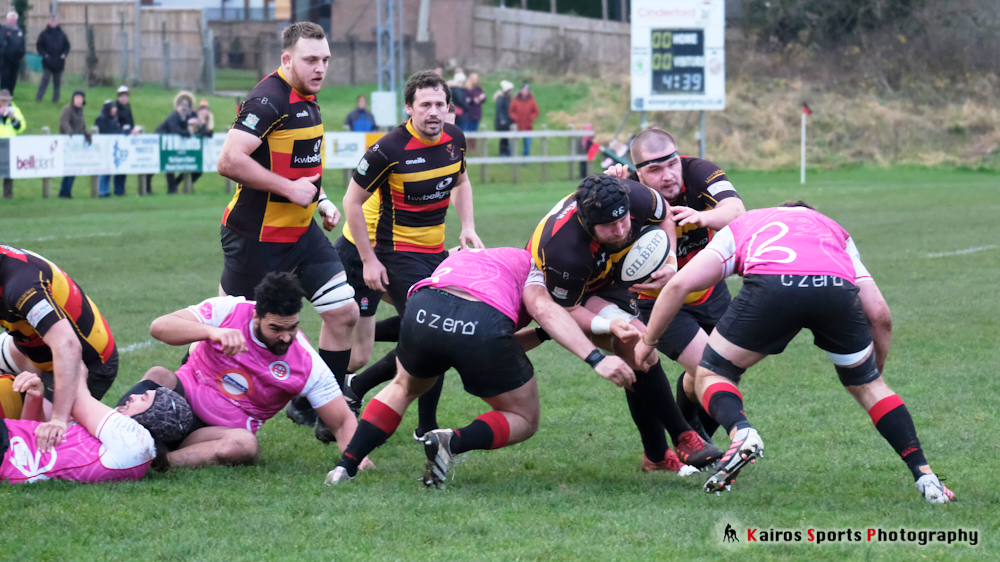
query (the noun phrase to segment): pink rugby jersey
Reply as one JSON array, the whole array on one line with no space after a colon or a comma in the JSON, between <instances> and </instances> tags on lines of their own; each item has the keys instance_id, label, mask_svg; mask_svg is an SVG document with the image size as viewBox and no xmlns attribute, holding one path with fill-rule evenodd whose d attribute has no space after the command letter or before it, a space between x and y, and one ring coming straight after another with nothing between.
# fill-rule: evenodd
<instances>
[{"instance_id":1,"label":"pink rugby jersey","mask_svg":"<svg viewBox=\"0 0 1000 562\"><path fill-rule=\"evenodd\" d=\"M513 320L519 328L531 321L522 307L523 290L525 286L536 284L544 286L544 279L537 276L530 276L532 262L530 253L523 249L503 247L483 250L467 250L454 253L438 266L431 277L421 280L411 287L409 295L424 287L446 288L453 287L463 290L472 296L496 309Z\"/></svg>"},{"instance_id":2,"label":"pink rugby jersey","mask_svg":"<svg viewBox=\"0 0 1000 562\"><path fill-rule=\"evenodd\" d=\"M106 481L141 480L155 457L154 441L149 432L133 419L112 410L101 421L96 436L91 435L84 427L76 423L71 423L66 431L64 441L45 454L38 453L34 431L41 422L22 420L1 420L7 426L10 443L0 466L0 480L14 484L54 479L93 483Z\"/></svg>"},{"instance_id":3,"label":"pink rugby jersey","mask_svg":"<svg viewBox=\"0 0 1000 562\"><path fill-rule=\"evenodd\" d=\"M816 211L803 207L777 207L749 211L731 222L716 234L705 249L713 251L725 265L725 277L735 273L741 276L752 274L777 275L828 275L838 277L852 283L872 280L850 235L836 222Z\"/></svg>"},{"instance_id":4,"label":"pink rugby jersey","mask_svg":"<svg viewBox=\"0 0 1000 562\"><path fill-rule=\"evenodd\" d=\"M227 357L216 342L204 341L198 343L188 362L176 372L184 385L186 397L196 415L209 425L243 428L256 432L262 424L284 408L288 401L297 396L306 396L314 408L324 406L342 393L333 374L300 330L285 355L274 355L256 336L253 329L254 302L240 297L213 297L188 308L200 322L214 326L241 330L249 350L234 357Z\"/></svg>"}]
</instances>

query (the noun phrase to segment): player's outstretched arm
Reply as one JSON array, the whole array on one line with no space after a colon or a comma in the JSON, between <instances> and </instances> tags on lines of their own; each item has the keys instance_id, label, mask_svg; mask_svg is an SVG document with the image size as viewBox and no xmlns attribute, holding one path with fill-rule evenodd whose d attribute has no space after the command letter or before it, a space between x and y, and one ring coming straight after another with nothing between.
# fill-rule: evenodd
<instances>
[{"instance_id":1,"label":"player's outstretched arm","mask_svg":"<svg viewBox=\"0 0 1000 562\"><path fill-rule=\"evenodd\" d=\"M372 195L352 179L349 183L343 202L344 213L347 221L347 226L353 238L360 257L363 263L363 275L367 286L371 289L386 292L385 286L389 284L386 270L376 256L370 241L363 209L364 204Z\"/></svg>"},{"instance_id":2,"label":"player's outstretched arm","mask_svg":"<svg viewBox=\"0 0 1000 562\"><path fill-rule=\"evenodd\" d=\"M276 194L285 197L291 202L302 207L307 207L316 199L317 187L313 184L322 174L290 180L266 169L250 156L263 143L259 137L235 128L228 133L219 157L217 166L220 174L249 188Z\"/></svg>"},{"instance_id":3,"label":"player's outstretched arm","mask_svg":"<svg viewBox=\"0 0 1000 562\"><path fill-rule=\"evenodd\" d=\"M596 349L593 344L578 326L576 320L562 307L553 301L546 288L540 285L532 285L524 288L523 301L528 312L537 323L558 343L578 357L586 361ZM630 386L635 380L634 372L619 358L612 356L605 356L600 362L593 366L600 375L619 386Z\"/></svg>"},{"instance_id":4,"label":"player's outstretched arm","mask_svg":"<svg viewBox=\"0 0 1000 562\"><path fill-rule=\"evenodd\" d=\"M38 374L28 371L23 371L13 380L12 389L15 392L24 393L25 397L21 413L21 419L26 420L43 422L46 421L44 411L44 386Z\"/></svg>"},{"instance_id":5,"label":"player's outstretched arm","mask_svg":"<svg viewBox=\"0 0 1000 562\"><path fill-rule=\"evenodd\" d=\"M725 227L733 220L746 212L745 205L739 197L730 197L720 201L713 210L697 211L687 206L672 206L671 211L674 219L680 227L692 223L699 227L705 227L717 231Z\"/></svg>"},{"instance_id":6,"label":"player's outstretched arm","mask_svg":"<svg viewBox=\"0 0 1000 562\"><path fill-rule=\"evenodd\" d=\"M459 237L461 249L466 250L470 247L480 249L485 247L475 231L472 187L467 172L463 172L460 176L458 181L451 194L452 202L462 225L462 230Z\"/></svg>"},{"instance_id":7,"label":"player's outstretched arm","mask_svg":"<svg viewBox=\"0 0 1000 562\"><path fill-rule=\"evenodd\" d=\"M320 418L335 435L338 448L343 453L352 439L357 428L357 421L342 395L315 409ZM374 468L374 464L366 457L359 466L359 469Z\"/></svg>"},{"instance_id":8,"label":"player's outstretched arm","mask_svg":"<svg viewBox=\"0 0 1000 562\"><path fill-rule=\"evenodd\" d=\"M877 367L879 372L883 371L886 359L891 345L892 331L892 322L891 315L888 305L874 280L869 280L858 282L859 296L872 333Z\"/></svg>"},{"instance_id":9,"label":"player's outstretched arm","mask_svg":"<svg viewBox=\"0 0 1000 562\"><path fill-rule=\"evenodd\" d=\"M53 361L54 385L53 404L51 419L37 427L35 432L38 450L44 453L61 442L69 423L70 417L80 386L80 380L86 378L87 370L82 360L82 347L73 326L68 319L64 318L52 325L42 338L44 342L51 350ZM84 393L89 395L89 391L84 387Z\"/></svg>"},{"instance_id":10,"label":"player's outstretched arm","mask_svg":"<svg viewBox=\"0 0 1000 562\"><path fill-rule=\"evenodd\" d=\"M173 313L159 317L151 323L150 332L152 337L169 345L180 346L200 341L210 340L220 344L224 353L231 357L245 352L247 348L245 339L239 330L223 328L201 323L190 310L183 309Z\"/></svg>"}]
</instances>

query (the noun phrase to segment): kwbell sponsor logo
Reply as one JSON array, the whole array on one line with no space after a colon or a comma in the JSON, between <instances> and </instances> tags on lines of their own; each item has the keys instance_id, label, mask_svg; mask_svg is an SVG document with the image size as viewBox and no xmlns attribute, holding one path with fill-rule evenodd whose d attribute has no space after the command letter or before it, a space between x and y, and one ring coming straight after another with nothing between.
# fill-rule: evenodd
<instances>
[{"instance_id":1,"label":"kwbell sponsor logo","mask_svg":"<svg viewBox=\"0 0 1000 562\"><path fill-rule=\"evenodd\" d=\"M406 164L408 165L421 164L425 163L427 161L422 157L421 157L411 160L406 160Z\"/></svg>"},{"instance_id":2,"label":"kwbell sponsor logo","mask_svg":"<svg viewBox=\"0 0 1000 562\"><path fill-rule=\"evenodd\" d=\"M292 161L296 164L316 164L320 163L322 158L320 154L317 153L307 157L303 157L295 156Z\"/></svg>"},{"instance_id":3,"label":"kwbell sponsor logo","mask_svg":"<svg viewBox=\"0 0 1000 562\"><path fill-rule=\"evenodd\" d=\"M662 243L663 237L655 237L652 241L642 248L639 257L626 270L626 275L629 277L634 277L635 273L643 267L650 257Z\"/></svg>"}]
</instances>

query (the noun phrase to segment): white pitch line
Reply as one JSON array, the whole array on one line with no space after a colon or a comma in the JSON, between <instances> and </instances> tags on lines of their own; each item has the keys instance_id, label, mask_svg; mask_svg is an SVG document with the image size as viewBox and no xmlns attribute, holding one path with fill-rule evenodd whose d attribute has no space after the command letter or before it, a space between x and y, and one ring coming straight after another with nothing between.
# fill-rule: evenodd
<instances>
[{"instance_id":1,"label":"white pitch line","mask_svg":"<svg viewBox=\"0 0 1000 562\"><path fill-rule=\"evenodd\" d=\"M97 233L60 236L46 236L35 238L25 238L6 240L10 243L35 242L39 242L55 240L62 240L79 239L97 237L109 237L122 235L119 231L112 233Z\"/></svg>"},{"instance_id":2,"label":"white pitch line","mask_svg":"<svg viewBox=\"0 0 1000 562\"><path fill-rule=\"evenodd\" d=\"M933 253L927 254L926 258L934 258L954 256L969 254L984 251L993 250L998 248L997 244L987 246L975 247L956 251L939 253Z\"/></svg>"},{"instance_id":3,"label":"white pitch line","mask_svg":"<svg viewBox=\"0 0 1000 562\"><path fill-rule=\"evenodd\" d=\"M157 342L151 339L143 342L134 343L126 346L120 349L118 353L123 354L129 353L153 346Z\"/></svg>"}]
</instances>

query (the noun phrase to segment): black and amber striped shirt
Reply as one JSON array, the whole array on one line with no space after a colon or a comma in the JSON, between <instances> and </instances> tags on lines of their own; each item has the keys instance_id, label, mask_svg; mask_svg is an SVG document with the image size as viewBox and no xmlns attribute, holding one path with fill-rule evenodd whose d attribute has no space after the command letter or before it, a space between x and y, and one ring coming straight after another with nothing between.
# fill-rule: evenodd
<instances>
[{"instance_id":1,"label":"black and amber striped shirt","mask_svg":"<svg viewBox=\"0 0 1000 562\"><path fill-rule=\"evenodd\" d=\"M319 108L314 95L304 96L292 88L280 68L255 86L241 105L233 129L250 133L261 139L262 143L250 156L263 167L283 177L293 180L322 173L324 159L323 144L323 126ZM222 222L225 226L243 236L265 242L294 243L305 233L313 219L322 177L316 181L317 195L308 207L302 208L282 196L240 185L224 213Z\"/></svg>"},{"instance_id":2,"label":"black and amber striped shirt","mask_svg":"<svg viewBox=\"0 0 1000 562\"><path fill-rule=\"evenodd\" d=\"M26 250L0 245L0 325L11 333L19 350L41 370L52 371L52 350L41 340L54 324L65 318L71 322L82 346L82 359L90 370L95 370L109 360L115 349L114 338L107 323L94 303L83 292L77 284L56 265L42 257Z\"/></svg>"},{"instance_id":3,"label":"black and amber striped shirt","mask_svg":"<svg viewBox=\"0 0 1000 562\"><path fill-rule=\"evenodd\" d=\"M459 128L447 123L436 143L423 140L409 121L384 136L366 152L353 176L355 182L373 195L363 206L369 233L374 232L374 249L426 253L444 252L445 220L451 192L466 169L465 153L466 149L465 136ZM355 243L349 229L345 228L344 235L350 242Z\"/></svg>"}]
</instances>

